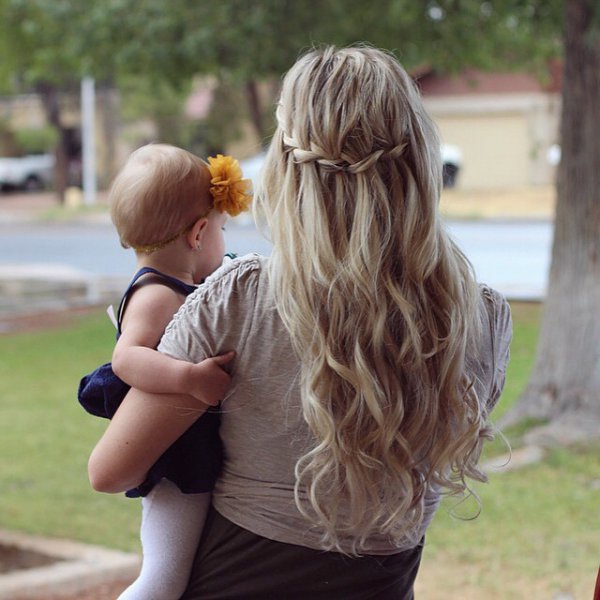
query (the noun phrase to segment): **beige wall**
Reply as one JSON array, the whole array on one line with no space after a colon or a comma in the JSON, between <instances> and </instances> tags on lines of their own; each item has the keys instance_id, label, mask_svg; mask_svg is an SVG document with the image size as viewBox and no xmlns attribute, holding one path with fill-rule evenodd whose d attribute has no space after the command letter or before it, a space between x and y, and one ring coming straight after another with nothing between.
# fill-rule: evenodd
<instances>
[{"instance_id":1,"label":"beige wall","mask_svg":"<svg viewBox=\"0 0 600 600\"><path fill-rule=\"evenodd\" d=\"M458 146L463 152L463 162L457 183L462 189L500 188L505 187L526 186L529 182L529 169L527 123L523 115L481 115L468 117L440 117L437 122L443 142Z\"/></svg>"},{"instance_id":2,"label":"beige wall","mask_svg":"<svg viewBox=\"0 0 600 600\"><path fill-rule=\"evenodd\" d=\"M559 99L555 95L543 93L455 96L425 98L426 107L438 125L443 142L458 146L463 154L463 163L456 186L466 190L479 189L496 189L551 184L554 180L554 167L547 162L547 149L558 140Z\"/></svg>"}]
</instances>

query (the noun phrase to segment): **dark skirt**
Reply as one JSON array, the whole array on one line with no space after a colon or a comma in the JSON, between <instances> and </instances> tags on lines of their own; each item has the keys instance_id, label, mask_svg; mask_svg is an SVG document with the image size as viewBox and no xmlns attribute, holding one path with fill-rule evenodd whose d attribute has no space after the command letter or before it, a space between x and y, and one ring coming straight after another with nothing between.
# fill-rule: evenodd
<instances>
[{"instance_id":1,"label":"dark skirt","mask_svg":"<svg viewBox=\"0 0 600 600\"><path fill-rule=\"evenodd\" d=\"M271 540L254 534L228 521L212 508L206 521L186 593L182 596L182 600L399 600L414 599L413 586L420 563L424 540L413 549L392 555L350 558L335 552L326 552Z\"/></svg>"}]
</instances>

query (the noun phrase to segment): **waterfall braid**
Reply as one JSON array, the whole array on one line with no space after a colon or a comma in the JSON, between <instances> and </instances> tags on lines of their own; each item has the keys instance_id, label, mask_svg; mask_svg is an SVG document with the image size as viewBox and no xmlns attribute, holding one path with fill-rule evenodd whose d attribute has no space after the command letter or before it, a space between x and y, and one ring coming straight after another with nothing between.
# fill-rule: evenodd
<instances>
[{"instance_id":1,"label":"waterfall braid","mask_svg":"<svg viewBox=\"0 0 600 600\"><path fill-rule=\"evenodd\" d=\"M301 58L285 77L277 113L278 126L268 154L257 204L268 223L274 244L270 275L279 311L301 361L301 390L303 415L314 436L314 447L296 463L296 504L309 520L322 528L324 545L340 550L339 537L352 535L356 554L371 533L384 534L399 544L417 542L415 530L423 519L425 490L433 484L459 494L468 490L465 478L486 479L476 466L483 439L490 435L474 389L465 374L465 353L479 331L479 295L470 264L444 232L437 210L441 187L441 165L439 139L411 79L392 56L371 48L326 49L312 52Z\"/></svg>"}]
</instances>

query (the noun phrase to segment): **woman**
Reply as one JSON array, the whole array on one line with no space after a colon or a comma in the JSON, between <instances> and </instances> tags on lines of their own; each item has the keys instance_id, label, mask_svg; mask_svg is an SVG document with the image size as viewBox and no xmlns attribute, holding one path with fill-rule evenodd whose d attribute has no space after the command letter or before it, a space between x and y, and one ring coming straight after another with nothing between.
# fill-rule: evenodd
<instances>
[{"instance_id":1,"label":"woman","mask_svg":"<svg viewBox=\"0 0 600 600\"><path fill-rule=\"evenodd\" d=\"M477 465L483 441L492 437L487 420L504 384L511 327L508 305L495 291L476 285L470 264L445 233L438 212L442 173L438 136L411 79L392 56L372 48L326 49L311 52L299 59L284 80L277 112L278 126L267 157L256 208L264 215L274 243L272 258L245 257L216 272L185 305L165 332L160 351L194 362L230 349L237 350L230 395L222 405L221 435L227 457L213 496L213 509L205 528L185 598L412 598L424 535L444 491L461 494L469 491L466 479L486 480ZM96 488L113 493L137 484L160 453L193 421L195 415L172 409L178 402L135 392L128 397L90 459L90 475Z\"/></svg>"}]
</instances>

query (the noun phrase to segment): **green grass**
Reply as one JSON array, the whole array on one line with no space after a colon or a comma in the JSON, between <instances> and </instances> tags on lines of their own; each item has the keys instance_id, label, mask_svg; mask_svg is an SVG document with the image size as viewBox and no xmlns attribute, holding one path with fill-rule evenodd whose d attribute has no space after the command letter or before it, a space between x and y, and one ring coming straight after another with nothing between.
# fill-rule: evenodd
<instances>
[{"instance_id":1,"label":"green grass","mask_svg":"<svg viewBox=\"0 0 600 600\"><path fill-rule=\"evenodd\" d=\"M86 464L90 451L106 425L105 421L88 415L77 403L76 392L80 377L110 357L114 341L114 330L103 313L78 321L66 329L0 337L0 397L2 401L2 418L0 422L0 454L2 461L0 472L0 526L35 533L66 537L124 549L136 549L139 521L139 502L122 497L102 495L92 491L87 480Z\"/></svg>"},{"instance_id":2,"label":"green grass","mask_svg":"<svg viewBox=\"0 0 600 600\"><path fill-rule=\"evenodd\" d=\"M39 220L46 222L66 222L79 219L90 216L108 214L108 209L106 204L97 202L96 204L89 206L84 204L74 207L59 205L50 208L43 212L39 216Z\"/></svg>"},{"instance_id":3,"label":"green grass","mask_svg":"<svg viewBox=\"0 0 600 600\"><path fill-rule=\"evenodd\" d=\"M507 371L506 381L501 400L493 413L493 418L498 419L515 403L525 384L532 368L541 317L542 307L536 303L511 303L514 330L510 353L511 353L509 365Z\"/></svg>"},{"instance_id":4,"label":"green grass","mask_svg":"<svg viewBox=\"0 0 600 600\"><path fill-rule=\"evenodd\" d=\"M475 486L483 509L477 520L463 520L477 513L477 504L471 500L458 508L454 499L445 499L428 531L422 570L422 578L445 578L444 589L436 598L514 598L523 599L550 598L558 591L574 594L575 599L591 597L598 566L598 509L600 477L600 446L589 448L553 449L541 463L510 472L490 474L490 483ZM532 367L541 313L540 306L533 304L512 304L514 334L505 390L493 418L498 418L516 401ZM505 432L512 447L517 446L523 430L523 426ZM488 449L487 456L506 451L506 443L499 438ZM441 564L453 566L451 572L438 573ZM466 590L487 590L479 595Z\"/></svg>"},{"instance_id":5,"label":"green grass","mask_svg":"<svg viewBox=\"0 0 600 600\"><path fill-rule=\"evenodd\" d=\"M92 492L86 474L87 456L106 425L103 420L87 415L76 402L76 387L81 376L110 357L114 341L112 328L103 313L77 319L70 327L58 330L0 336L0 393L2 413L0 424L0 527L79 540L127 550L138 550L139 501ZM429 593L422 598L549 598L554 590L578 592L575 598L585 598L597 571L597 517L600 464L600 448L554 449L541 463L512 472L492 474L490 484L476 486L484 507L478 519L468 521L457 518L453 513L469 516L477 509L472 502L455 509L451 499L444 501L429 531L420 579L426 583L441 581L441 594ZM493 418L497 418L513 404L525 384L532 365L541 311L537 304L513 304L515 330L505 391ZM495 442L488 454L505 451L502 442ZM512 445L518 442L519 429L507 433ZM471 588L478 591L474 596L463 591Z\"/></svg>"}]
</instances>

